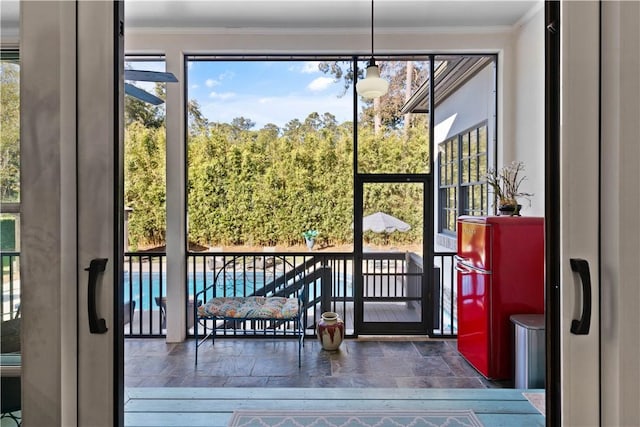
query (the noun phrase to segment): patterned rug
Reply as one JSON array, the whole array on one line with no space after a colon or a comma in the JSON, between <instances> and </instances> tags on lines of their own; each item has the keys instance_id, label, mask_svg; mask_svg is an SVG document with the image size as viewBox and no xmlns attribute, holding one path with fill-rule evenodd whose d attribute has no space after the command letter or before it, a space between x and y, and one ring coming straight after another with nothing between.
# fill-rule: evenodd
<instances>
[{"instance_id":1,"label":"patterned rug","mask_svg":"<svg viewBox=\"0 0 640 427\"><path fill-rule=\"evenodd\" d=\"M334 411L330 412L322 411L272 411L240 410L234 412L233 416L228 425L230 427L357 427L416 427L420 426L437 427L482 427L483 425L472 410L450 410L400 411Z\"/></svg>"},{"instance_id":2,"label":"patterned rug","mask_svg":"<svg viewBox=\"0 0 640 427\"><path fill-rule=\"evenodd\" d=\"M545 392L523 392L522 394L526 397L533 406L543 415L545 415L545 408L546 404L545 399Z\"/></svg>"}]
</instances>

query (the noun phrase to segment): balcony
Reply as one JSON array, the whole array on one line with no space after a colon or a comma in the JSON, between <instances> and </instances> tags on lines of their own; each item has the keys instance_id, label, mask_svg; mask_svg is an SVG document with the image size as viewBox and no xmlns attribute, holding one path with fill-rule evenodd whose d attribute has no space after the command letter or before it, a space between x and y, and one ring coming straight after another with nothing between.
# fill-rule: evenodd
<instances>
[{"instance_id":1,"label":"balcony","mask_svg":"<svg viewBox=\"0 0 640 427\"><path fill-rule=\"evenodd\" d=\"M193 306L204 302L213 296L212 288L194 300L197 293L215 284L216 296L286 295L293 280L303 280L308 287L309 298L304 321L306 337L315 337L315 323L324 311L338 312L345 322L346 337L355 336L353 280L353 256L347 253L293 253L289 252L275 253L236 252L232 253L190 252L187 258L188 271L184 291L187 296L188 304L186 316L187 336L193 337ZM367 321L411 321L417 316L415 308L416 302L416 281L422 273L422 258L416 254L401 252L368 252L363 255L364 297L377 301L375 310L367 311ZM125 317L124 332L126 337L162 337L166 335L166 257L164 253L127 252L125 256L124 287ZM434 260L434 302L430 312L433 328L432 337L456 337L455 294L455 277L451 253L436 253ZM222 328L218 333L224 336L242 337L245 331L255 327L247 322L236 322L233 328ZM285 329L293 326L284 324Z\"/></svg>"}]
</instances>

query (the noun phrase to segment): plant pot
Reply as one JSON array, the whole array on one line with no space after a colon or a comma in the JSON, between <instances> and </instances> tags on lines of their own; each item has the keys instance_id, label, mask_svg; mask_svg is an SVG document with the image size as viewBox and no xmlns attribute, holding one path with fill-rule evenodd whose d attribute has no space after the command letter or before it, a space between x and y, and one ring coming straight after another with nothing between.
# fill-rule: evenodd
<instances>
[{"instance_id":1,"label":"plant pot","mask_svg":"<svg viewBox=\"0 0 640 427\"><path fill-rule=\"evenodd\" d=\"M520 216L520 212L522 207L521 203L517 205L501 205L498 210L499 210L499 215L502 216Z\"/></svg>"},{"instance_id":2,"label":"plant pot","mask_svg":"<svg viewBox=\"0 0 640 427\"><path fill-rule=\"evenodd\" d=\"M315 244L315 239L311 239L305 238L306 244L309 250L312 250Z\"/></svg>"},{"instance_id":3,"label":"plant pot","mask_svg":"<svg viewBox=\"0 0 640 427\"><path fill-rule=\"evenodd\" d=\"M316 326L316 331L318 338L321 343L324 350L333 351L338 349L344 338L344 323L337 313L333 312L326 312L321 314L321 319Z\"/></svg>"}]
</instances>

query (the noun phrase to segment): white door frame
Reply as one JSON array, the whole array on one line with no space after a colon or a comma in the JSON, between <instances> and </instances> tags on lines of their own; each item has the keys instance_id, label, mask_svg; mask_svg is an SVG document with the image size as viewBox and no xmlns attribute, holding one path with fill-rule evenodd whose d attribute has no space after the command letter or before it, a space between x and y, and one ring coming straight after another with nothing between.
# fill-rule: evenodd
<instances>
[{"instance_id":1,"label":"white door frame","mask_svg":"<svg viewBox=\"0 0 640 427\"><path fill-rule=\"evenodd\" d=\"M640 94L640 3L636 1L617 2L603 1L601 12L602 31L601 174L601 331L601 424L605 426L637 425L640 417L639 385L640 381L640 335L637 330L640 323L640 289L637 270L640 263L640 229L636 215L640 207Z\"/></svg>"},{"instance_id":2,"label":"white door frame","mask_svg":"<svg viewBox=\"0 0 640 427\"><path fill-rule=\"evenodd\" d=\"M560 97L560 253L561 382L562 386L561 403L561 424L568 426L582 426L597 425L600 417L599 374L599 242L600 234L599 197L600 97L599 2L572 2L561 2L560 49L560 70L561 74ZM591 313L588 333L578 335L571 331L574 320L580 319L586 306L580 276L571 269L571 259L580 259L589 263L591 283Z\"/></svg>"},{"instance_id":3,"label":"white door frame","mask_svg":"<svg viewBox=\"0 0 640 427\"><path fill-rule=\"evenodd\" d=\"M122 57L123 45L116 19L121 17L122 3L109 1L52 1L42 2L22 1L21 6L20 44L21 62L21 236L22 240L21 265L23 333L22 350L22 412L24 425L109 426L122 424L122 371L114 368L114 354L122 351L116 294L120 285L117 273L122 262L122 197L117 196L122 187L120 151L122 146ZM99 276L96 297L98 317L106 319L107 333L93 334L89 332L87 309L88 274L85 269L93 258L108 258L105 272Z\"/></svg>"}]
</instances>

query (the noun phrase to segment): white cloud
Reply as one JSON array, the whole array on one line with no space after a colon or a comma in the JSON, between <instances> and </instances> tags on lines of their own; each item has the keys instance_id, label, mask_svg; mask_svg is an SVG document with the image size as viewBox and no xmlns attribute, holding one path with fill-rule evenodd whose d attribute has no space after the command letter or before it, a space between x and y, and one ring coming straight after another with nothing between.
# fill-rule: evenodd
<instances>
[{"instance_id":1,"label":"white cloud","mask_svg":"<svg viewBox=\"0 0 640 427\"><path fill-rule=\"evenodd\" d=\"M307 74L316 73L320 72L318 66L320 62L318 61L307 61L309 62L305 62L302 66L301 72Z\"/></svg>"},{"instance_id":2,"label":"white cloud","mask_svg":"<svg viewBox=\"0 0 640 427\"><path fill-rule=\"evenodd\" d=\"M225 100L233 98L237 95L236 94L232 92L220 93L214 91L209 94L209 97L212 98L221 100Z\"/></svg>"},{"instance_id":3,"label":"white cloud","mask_svg":"<svg viewBox=\"0 0 640 427\"><path fill-rule=\"evenodd\" d=\"M199 87L199 85L197 84L192 84L190 88L193 89L198 89Z\"/></svg>"},{"instance_id":4,"label":"white cloud","mask_svg":"<svg viewBox=\"0 0 640 427\"><path fill-rule=\"evenodd\" d=\"M314 92L317 92L326 90L334 81L332 78L328 77L319 77L315 79L306 87L310 90Z\"/></svg>"},{"instance_id":5,"label":"white cloud","mask_svg":"<svg viewBox=\"0 0 640 427\"><path fill-rule=\"evenodd\" d=\"M205 86L211 88L220 84L219 82L213 79L207 79L205 82Z\"/></svg>"},{"instance_id":6,"label":"white cloud","mask_svg":"<svg viewBox=\"0 0 640 427\"><path fill-rule=\"evenodd\" d=\"M218 79L219 81L227 79L232 79L235 75L236 74L232 71L229 70L222 73L218 76Z\"/></svg>"}]
</instances>

